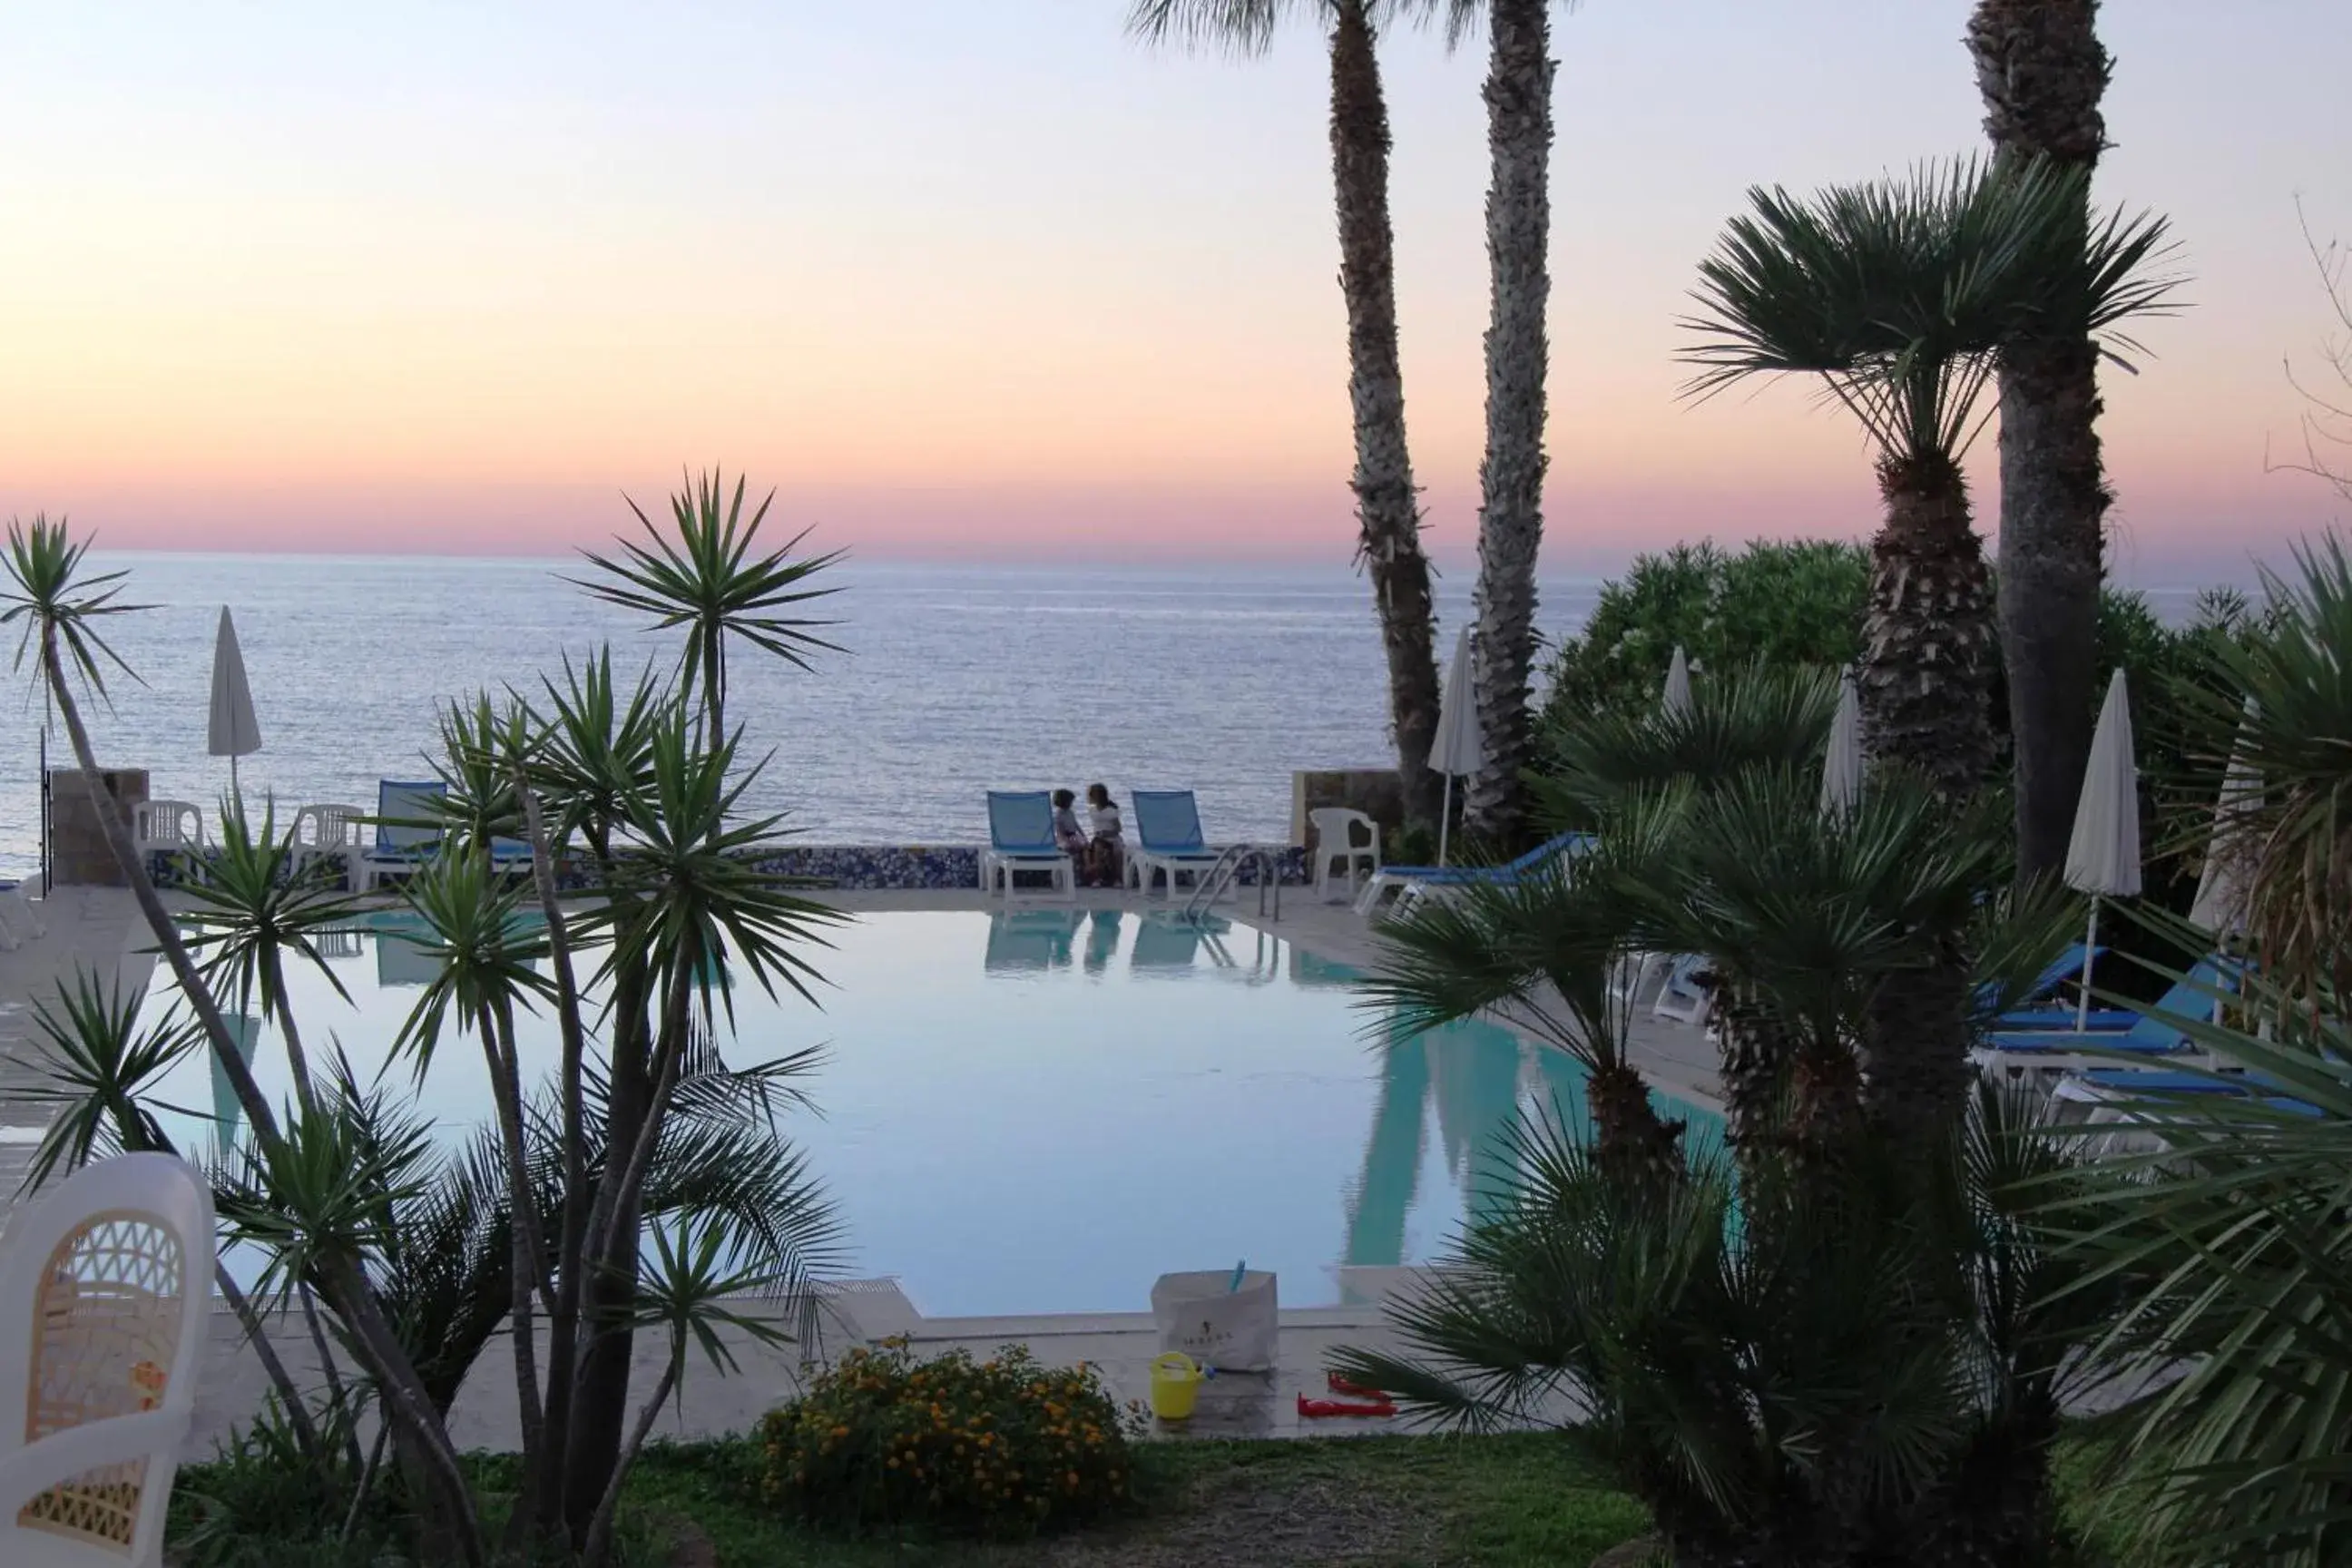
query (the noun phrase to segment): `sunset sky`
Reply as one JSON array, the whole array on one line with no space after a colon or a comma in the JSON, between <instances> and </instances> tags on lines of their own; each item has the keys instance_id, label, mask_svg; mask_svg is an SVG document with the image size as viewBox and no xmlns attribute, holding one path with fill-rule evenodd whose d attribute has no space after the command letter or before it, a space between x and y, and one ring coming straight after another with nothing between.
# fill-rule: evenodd
<instances>
[{"instance_id":1,"label":"sunset sky","mask_svg":"<svg viewBox=\"0 0 2352 1568\"><path fill-rule=\"evenodd\" d=\"M823 540L868 555L1344 560L1352 542L1348 419L1319 37L1301 28L1262 62L1145 50L1122 33L1126 0L509 4L413 2L374 8L290 4L18 8L0 58L1 512L67 511L114 547L547 552L616 527L624 490L654 503L685 464L744 468ZM1961 0L1593 0L1559 23L1548 562L1575 571L1683 536L1864 531L1874 497L1856 431L1793 384L1690 407L1677 402L1676 319L1696 263L1748 185L1856 179L1981 144ZM2329 319L2297 222L2352 238L2352 120L2341 99L2352 12L2344 0L2107 0L2102 29L2116 59L2101 199L2172 215L2195 309L2141 333L2155 356L2137 378L2110 375L2106 425L2126 572L2147 581L2236 574L2249 552L2345 518L2323 486L2263 467L2297 439L2283 359L2310 360ZM1483 51L1407 32L1384 45L1397 142L1394 184L1409 419L1436 548L1458 556L1474 540L1485 315Z\"/></svg>"}]
</instances>

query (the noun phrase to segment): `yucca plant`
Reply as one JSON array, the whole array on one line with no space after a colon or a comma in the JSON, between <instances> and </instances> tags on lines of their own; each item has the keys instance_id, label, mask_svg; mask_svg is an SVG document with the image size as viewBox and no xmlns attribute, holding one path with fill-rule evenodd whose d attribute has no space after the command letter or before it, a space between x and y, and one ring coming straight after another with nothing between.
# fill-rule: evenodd
<instances>
[{"instance_id":1,"label":"yucca plant","mask_svg":"<svg viewBox=\"0 0 2352 1568\"><path fill-rule=\"evenodd\" d=\"M241 1046L131 838L129 824L103 786L77 690L106 700L106 672L132 673L103 637L107 618L145 607L123 602L124 572L92 572L87 560L89 541L73 539L64 521L37 516L31 523L10 521L0 601L0 625L19 627L16 666L33 654L37 679L65 728L99 823L161 956L168 966L250 1129L253 1152L265 1158L291 1162L275 1110L252 1074ZM415 1504L435 1535L470 1568L483 1560L474 1500L445 1426L429 1409L415 1368L363 1274L338 1255L322 1283L355 1357L384 1394L384 1409L420 1479Z\"/></svg>"},{"instance_id":2,"label":"yucca plant","mask_svg":"<svg viewBox=\"0 0 2352 1568\"><path fill-rule=\"evenodd\" d=\"M805 531L772 551L758 553L759 535L775 495L772 491L745 518L746 482L740 475L730 495L720 470L713 468L671 497L672 534L666 534L631 500L645 539L620 539L613 554L583 553L600 574L576 582L593 596L652 617L656 627L682 629L686 635L679 668L681 684L700 691L711 736L726 734L727 647L736 640L804 669L812 653L835 650L818 633L829 624L797 612L836 590L812 580L841 557L836 552L794 558Z\"/></svg>"},{"instance_id":3,"label":"yucca plant","mask_svg":"<svg viewBox=\"0 0 2352 1568\"><path fill-rule=\"evenodd\" d=\"M357 919L359 907L330 876L324 859L305 863L292 830L278 833L272 805L266 805L259 824L254 824L240 795L222 796L220 845L199 876L181 890L195 906L187 944L200 957L205 974L239 1014L257 1008L263 1023L276 1026L285 1046L298 1100L309 1106L313 1095L307 1058L286 984L289 963L305 964L347 1001L348 992L316 944L316 937Z\"/></svg>"},{"instance_id":4,"label":"yucca plant","mask_svg":"<svg viewBox=\"0 0 2352 1568\"><path fill-rule=\"evenodd\" d=\"M1702 268L1685 361L1698 367L1688 394L1703 398L1755 374L1808 374L1861 423L1874 449L1886 522L1873 543L1874 576L1861 681L1866 728L1874 754L1915 767L1955 796L1974 792L1994 760L1990 710L1993 635L1990 582L1972 525L1960 463L1977 432L2000 350L2028 335L2064 331L2093 340L2116 363L2137 347L2117 331L2130 319L2165 309L2177 281L2163 273L2165 224L2157 218L2113 216L2084 230L2084 172L2026 160L1989 167L1965 161L1895 181L1830 189L1810 199L1758 188Z\"/></svg>"}]
</instances>

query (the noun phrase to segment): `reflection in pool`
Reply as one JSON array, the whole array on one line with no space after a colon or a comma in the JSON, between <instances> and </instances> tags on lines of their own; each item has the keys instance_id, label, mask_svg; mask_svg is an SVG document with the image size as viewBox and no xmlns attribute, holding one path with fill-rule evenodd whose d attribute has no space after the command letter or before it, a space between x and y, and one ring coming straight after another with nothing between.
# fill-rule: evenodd
<instances>
[{"instance_id":1,"label":"reflection in pool","mask_svg":"<svg viewBox=\"0 0 2352 1568\"><path fill-rule=\"evenodd\" d=\"M1347 1294L1347 1268L1423 1261L1441 1249L1495 1176L1495 1139L1521 1107L1555 1100L1571 1120L1582 1117L1582 1072L1569 1058L1480 1023L1399 1037L1358 1005L1352 973L1245 925L1190 925L1169 914L1026 908L997 912L894 912L863 917L818 955L822 1011L737 980L729 1061L739 1068L823 1041L826 1058L810 1085L817 1110L786 1113L843 1211L856 1273L897 1275L918 1307L933 1315L1140 1309L1159 1272L1248 1263L1279 1271L1286 1303L1334 1303ZM373 929L331 959L352 1005L313 973L293 977L306 1036L334 1035L364 1074L383 1062L430 968L391 923ZM481 1120L488 1089L471 1048L444 1048L416 1096L453 1140ZM178 1106L233 1108L209 1063L189 1061L159 1095ZM275 1041L256 1039L256 1071L275 1097L288 1087ZM521 1047L542 1065L556 1057L552 1020L525 1020ZM208 1140L193 1114L164 1119L190 1147ZM1714 1118L1677 1106L1704 1132Z\"/></svg>"}]
</instances>

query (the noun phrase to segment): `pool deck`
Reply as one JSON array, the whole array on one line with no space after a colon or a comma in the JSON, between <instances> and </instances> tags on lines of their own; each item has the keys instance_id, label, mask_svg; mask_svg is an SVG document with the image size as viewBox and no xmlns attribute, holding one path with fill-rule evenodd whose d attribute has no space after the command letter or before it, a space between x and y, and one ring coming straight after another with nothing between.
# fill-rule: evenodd
<instances>
[{"instance_id":1,"label":"pool deck","mask_svg":"<svg viewBox=\"0 0 2352 1568\"><path fill-rule=\"evenodd\" d=\"M830 1356L853 1344L901 1335L922 1355L963 1347L983 1356L1006 1343L1026 1343L1044 1363L1096 1365L1119 1400L1144 1400L1157 1339L1150 1313L926 1319L891 1279L841 1281L827 1289L821 1345L770 1350L738 1335L739 1372L724 1377L697 1359L686 1375L683 1402L662 1415L657 1433L686 1437L741 1431L800 1388L803 1355ZM127 891L67 887L41 904L47 933L0 957L0 1213L13 1204L48 1112L25 1096L33 1080L24 1063L37 1047L29 1005L81 965L144 985L156 960L138 952L144 933ZM1324 1394L1324 1358L1341 1344L1393 1347L1379 1302L1420 1276L1413 1268L1347 1270L1348 1294L1362 1305L1285 1309L1274 1372L1219 1376L1203 1388L1196 1415L1180 1435L1199 1437L1365 1434L1399 1429L1399 1420L1301 1418L1297 1396ZM260 1408L268 1384L233 1316L217 1310L191 1452L200 1455ZM1259 927L1327 961L1370 968L1377 957L1377 931L1343 904L1318 904L1309 889L1284 888L1279 918ZM1661 1091L1716 1110L1716 1050L1699 1031L1642 1018L1630 1041L1635 1063ZM490 1345L451 1412L454 1433L463 1447L509 1450L518 1443L510 1358L502 1341ZM816 896L847 911L985 910L992 905L978 892L826 891ZM269 1336L299 1383L310 1388L322 1382L317 1352L294 1324L272 1324ZM1081 893L1080 907L1137 910L1167 906L1127 893ZM666 1348L639 1336L635 1386L649 1392ZM1256 893L1247 889L1217 913L1258 927ZM1501 1015L1495 1021L1540 1044L1524 1021Z\"/></svg>"}]
</instances>

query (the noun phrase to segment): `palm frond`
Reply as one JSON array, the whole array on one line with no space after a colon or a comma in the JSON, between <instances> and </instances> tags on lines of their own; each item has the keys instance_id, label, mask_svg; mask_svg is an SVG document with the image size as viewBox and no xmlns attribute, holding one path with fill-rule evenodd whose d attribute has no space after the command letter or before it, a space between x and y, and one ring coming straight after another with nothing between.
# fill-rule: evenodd
<instances>
[{"instance_id":1,"label":"palm frond","mask_svg":"<svg viewBox=\"0 0 2352 1568\"><path fill-rule=\"evenodd\" d=\"M53 1116L30 1160L20 1194L97 1158L118 1152L173 1152L173 1143L153 1111L197 1114L153 1098L154 1086L203 1045L202 1027L186 1016L167 1015L140 1027L144 994L78 967L70 981L59 980L54 999L36 999L32 1020L39 1045L17 1065L31 1071L36 1081L13 1092L26 1103L53 1107Z\"/></svg>"},{"instance_id":2,"label":"palm frond","mask_svg":"<svg viewBox=\"0 0 2352 1568\"><path fill-rule=\"evenodd\" d=\"M79 679L89 690L110 704L105 674L110 667L137 681L140 678L103 637L97 624L105 616L131 613L152 607L120 601L129 574L122 570L97 573L85 571L85 556L92 541L72 539L64 517L54 522L38 513L30 524L11 519L5 558L5 587L0 589L0 626L19 628L14 667L21 670L27 655L54 643L62 677Z\"/></svg>"},{"instance_id":3,"label":"palm frond","mask_svg":"<svg viewBox=\"0 0 2352 1568\"><path fill-rule=\"evenodd\" d=\"M631 500L645 540L623 538L613 553L582 552L599 574L574 583L603 601L651 616L656 627L688 631L680 665L682 685L723 700L726 685L725 647L732 638L804 668L812 652L839 650L817 633L832 623L793 613L837 591L813 584L816 575L843 558L838 552L794 559L806 531L770 552L753 553L775 493L772 492L745 518L746 484L740 477L730 494L719 469L698 475L671 499L673 538L666 534Z\"/></svg>"},{"instance_id":4,"label":"palm frond","mask_svg":"<svg viewBox=\"0 0 2352 1568\"><path fill-rule=\"evenodd\" d=\"M2167 309L2177 280L2150 271L2165 257L2163 223L2145 216L2085 225L2086 173L2034 159L1987 164L1966 160L1917 169L1906 179L1831 188L1806 199L1779 188L1750 191L1751 212L1734 218L1700 271L1696 311L1681 322L1696 340L1679 356L1697 368L1685 395L1703 399L1752 375L1801 374L1821 376L1828 396L1855 415L1885 460L1907 463L1958 460L1969 444L1998 352L2011 342L2072 328L2109 339L2122 321Z\"/></svg>"}]
</instances>

